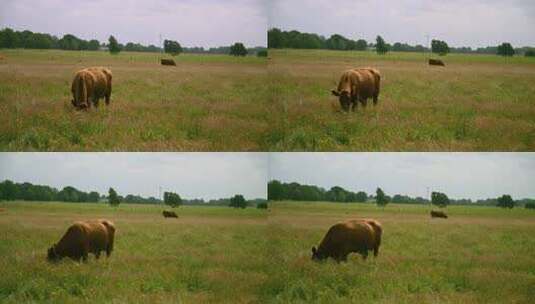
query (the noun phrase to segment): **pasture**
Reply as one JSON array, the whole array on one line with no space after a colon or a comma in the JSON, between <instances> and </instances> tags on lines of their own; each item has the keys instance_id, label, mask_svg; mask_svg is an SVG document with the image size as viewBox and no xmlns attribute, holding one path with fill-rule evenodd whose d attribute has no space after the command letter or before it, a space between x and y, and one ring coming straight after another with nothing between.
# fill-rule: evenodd
<instances>
[{"instance_id":1,"label":"pasture","mask_svg":"<svg viewBox=\"0 0 535 304\"><path fill-rule=\"evenodd\" d=\"M267 150L270 126L278 123L279 115L270 115L273 110L269 90L265 85L268 79L266 71L267 59L251 56L240 58L224 55L200 55L184 54L174 57L177 67L160 66L161 54L155 53L122 52L117 55L94 51L26 50L0 50L0 73L0 110L2 114L0 130L0 150L7 151L230 151ZM88 112L77 112L71 105L71 83L76 70L92 66L107 66L113 71L113 88L110 107L105 107L102 99L99 110L92 109Z\"/></svg>"},{"instance_id":2,"label":"pasture","mask_svg":"<svg viewBox=\"0 0 535 304\"><path fill-rule=\"evenodd\" d=\"M265 258L269 251L266 247L266 211L253 208L242 210L226 207L182 207L174 209L180 218L165 219L161 213L164 207L147 205L121 205L116 208L101 204L36 203L18 202L0 203L0 213L0 267L2 275L0 282L0 303L7 303L174 303L258 303L262 283L266 281ZM115 248L109 260L103 255L97 262L91 253L87 264L73 262L67 259L57 264L46 262L46 249L59 240L73 221L105 218L114 221L117 229Z\"/></svg>"},{"instance_id":3,"label":"pasture","mask_svg":"<svg viewBox=\"0 0 535 304\"><path fill-rule=\"evenodd\" d=\"M270 148L280 151L517 151L535 150L535 59L522 57L505 58L494 55L473 55L451 54L441 58L447 67L427 66L428 55L419 53L389 53L383 56L368 52L355 52L316 50L270 50L269 72L272 79L272 91L283 112L284 123L273 127ZM377 108L370 106L370 100L366 109L359 107L356 113L340 113L340 106L336 97L332 96L330 91L336 87L340 76L347 69L368 66L378 68L382 72L381 91Z\"/></svg>"},{"instance_id":4,"label":"pasture","mask_svg":"<svg viewBox=\"0 0 535 304\"><path fill-rule=\"evenodd\" d=\"M404 205L389 205L383 209L369 204L278 202L273 204L269 217L270 244L273 254L270 258L269 279L264 285L265 297L277 303L506 303L531 303L535 297L535 241L532 234L535 228L535 212L521 208L506 210L494 207L471 207L451 206L445 209L450 219L431 219L429 215L430 206ZM319 244L329 227L338 222L361 217L374 218L381 222L384 228L382 245L377 259L371 255L366 262L359 255L351 254L347 263L338 264L331 259L325 262L317 263L311 261L311 247Z\"/></svg>"}]
</instances>

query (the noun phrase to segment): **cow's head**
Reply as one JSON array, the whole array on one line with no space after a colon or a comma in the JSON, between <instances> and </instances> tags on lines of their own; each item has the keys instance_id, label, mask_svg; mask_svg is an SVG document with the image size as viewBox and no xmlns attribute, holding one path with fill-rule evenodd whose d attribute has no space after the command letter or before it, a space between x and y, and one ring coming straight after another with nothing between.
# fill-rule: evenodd
<instances>
[{"instance_id":1,"label":"cow's head","mask_svg":"<svg viewBox=\"0 0 535 304\"><path fill-rule=\"evenodd\" d=\"M55 243L53 246L48 249L47 256L48 261L53 262L57 261L61 258L60 257L57 253L55 249L55 245L56 247Z\"/></svg>"},{"instance_id":2,"label":"cow's head","mask_svg":"<svg viewBox=\"0 0 535 304\"><path fill-rule=\"evenodd\" d=\"M339 101L341 106L344 111L349 111L351 102L351 99L349 91L345 90L340 91L332 90L331 93L339 98Z\"/></svg>"},{"instance_id":3,"label":"cow's head","mask_svg":"<svg viewBox=\"0 0 535 304\"><path fill-rule=\"evenodd\" d=\"M77 100L73 99L72 98L71 103L77 110L82 110L87 108L87 105L84 103L79 103L75 101Z\"/></svg>"},{"instance_id":4,"label":"cow's head","mask_svg":"<svg viewBox=\"0 0 535 304\"><path fill-rule=\"evenodd\" d=\"M325 258L325 256L321 255L315 246L313 247L312 248L312 260L317 261L324 260Z\"/></svg>"}]
</instances>

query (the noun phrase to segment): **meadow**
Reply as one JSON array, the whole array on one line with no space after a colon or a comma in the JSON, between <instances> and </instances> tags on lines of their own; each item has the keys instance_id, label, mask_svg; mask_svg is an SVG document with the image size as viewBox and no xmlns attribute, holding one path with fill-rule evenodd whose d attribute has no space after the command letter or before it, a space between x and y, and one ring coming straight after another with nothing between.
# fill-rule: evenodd
<instances>
[{"instance_id":1,"label":"meadow","mask_svg":"<svg viewBox=\"0 0 535 304\"><path fill-rule=\"evenodd\" d=\"M266 279L265 265L267 250L264 236L266 232L266 211L253 208L242 210L226 207L181 207L173 209L178 213L179 219L166 219L160 214L164 207L148 205L121 205L115 208L102 204L42 203L10 202L0 204L4 211L0 211L0 267L2 275L0 279L0 303L239 303L257 303L261 285ZM87 264L64 260L57 264L47 263L45 250L61 238L70 224L78 220L88 220L104 218L114 221L117 231L114 251L109 259L103 256L97 261L91 254Z\"/></svg>"},{"instance_id":2,"label":"meadow","mask_svg":"<svg viewBox=\"0 0 535 304\"><path fill-rule=\"evenodd\" d=\"M273 127L270 149L281 151L527 151L535 148L535 59L518 56L509 59L494 55L450 54L441 58L447 67L427 66L427 59L431 55L418 53L389 53L381 56L371 52L358 52L315 50L269 50L270 59L268 68L272 81L272 91L284 114L285 122ZM378 68L382 74L381 92L378 106L374 108L370 101L366 109L359 107L356 113L341 113L337 98L331 95L331 89L335 88L342 72L348 69L368 66Z\"/></svg>"},{"instance_id":3,"label":"meadow","mask_svg":"<svg viewBox=\"0 0 535 304\"><path fill-rule=\"evenodd\" d=\"M0 283L0 302L108 303L421 303L530 303L535 296L535 240L532 234L535 227L535 211L518 208L507 210L491 207L473 207L451 206L446 209L450 219L431 219L428 214L430 207L424 206L391 204L383 209L370 204L358 204L278 202L272 203L269 211L250 208L242 210L225 207L177 207L178 219L165 219L160 215L164 207L147 205L121 205L115 208L100 204L5 202L0 206L0 257L2 276ZM311 247L318 245L328 228L336 222L361 217L372 217L382 222L384 230L379 256L363 261L360 256L352 254L347 263L338 264L331 260L317 262L311 261ZM110 258L97 261L91 255L87 264L65 260L56 265L46 262L46 249L57 241L74 220L106 218L115 222L117 229L115 249Z\"/></svg>"},{"instance_id":4,"label":"meadow","mask_svg":"<svg viewBox=\"0 0 535 304\"><path fill-rule=\"evenodd\" d=\"M474 207L452 206L445 208L450 219L431 219L429 215L430 206L404 205L388 205L384 209L370 204L361 204L277 202L273 204L269 216L270 243L274 254L270 256L269 281L264 284L263 292L275 303L532 303L535 296L535 242L532 233L535 227L535 212L521 208L506 210L494 207ZM365 262L359 255L351 254L347 263L338 264L332 260L319 263L311 262L311 247L319 244L329 227L338 222L361 217L374 218L383 224L383 239L378 258L370 257Z\"/></svg>"},{"instance_id":5,"label":"meadow","mask_svg":"<svg viewBox=\"0 0 535 304\"><path fill-rule=\"evenodd\" d=\"M153 53L122 52L117 55L93 51L25 50L0 50L0 110L2 114L0 132L0 150L7 151L233 151L268 150L269 125L276 124L280 116L270 115L273 110L268 88L264 85L268 81L266 70L267 59L250 56L241 58L225 55L204 55L184 54L174 57L177 67L161 66L158 59L169 56ZM99 110L92 109L88 112L76 111L71 104L71 82L76 71L89 66L107 66L113 71L113 88L110 107L105 107L102 99Z\"/></svg>"}]
</instances>

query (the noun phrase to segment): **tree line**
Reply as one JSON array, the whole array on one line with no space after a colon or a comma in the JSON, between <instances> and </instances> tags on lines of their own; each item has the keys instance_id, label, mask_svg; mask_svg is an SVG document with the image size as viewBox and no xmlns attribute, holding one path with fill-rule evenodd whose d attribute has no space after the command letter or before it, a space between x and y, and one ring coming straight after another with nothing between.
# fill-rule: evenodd
<instances>
[{"instance_id":1,"label":"tree line","mask_svg":"<svg viewBox=\"0 0 535 304\"><path fill-rule=\"evenodd\" d=\"M384 206L389 203L404 204L432 204L441 207L452 205L493 206L509 208L516 206L524 206L528 208L535 205L535 199L527 199L513 200L508 194L498 198L481 199L479 200L463 199L453 199L448 197L445 193L435 192L431 192L431 200L421 197L413 197L401 194L396 194L392 196L387 195L379 186L374 194L368 194L364 191L354 192L339 186L332 187L328 190L314 185L303 185L296 182L285 183L277 180L273 180L268 183L268 200L275 201L285 200L294 201L320 201L344 203L375 203L380 206ZM511 198L512 203L508 199Z\"/></svg>"},{"instance_id":2,"label":"tree line","mask_svg":"<svg viewBox=\"0 0 535 304\"><path fill-rule=\"evenodd\" d=\"M35 33L28 30L20 31L16 31L10 28L5 28L0 31L0 48L15 49L15 48L34 49L40 49L81 50L97 51L98 50L107 50L115 54L122 51L137 52L160 52L164 51L170 54L177 55L181 53L224 54L228 54L242 56L249 54L262 56L266 49L262 47L246 48L243 44L238 42L231 46L225 46L206 49L202 47L183 48L177 41L169 40L164 40L164 48L153 45L146 46L139 43L129 42L125 44L121 44L114 36L110 36L107 43L98 41L97 39L85 40L71 34L67 34L60 38L56 36L45 33ZM233 46L235 49L233 53Z\"/></svg>"},{"instance_id":3,"label":"tree line","mask_svg":"<svg viewBox=\"0 0 535 304\"><path fill-rule=\"evenodd\" d=\"M67 186L60 190L46 185L35 185L27 182L21 183L16 183L10 180L4 180L0 185L0 201L14 201L18 200L27 201L35 201L50 202L54 201L74 203L109 203L112 205L119 205L120 203L137 204L167 204L174 207L182 205L226 206L231 205L231 198L224 198L208 200L200 199L182 199L179 194L171 192L164 192L164 200L153 197L143 197L138 195L128 194L124 196L117 193L111 186L107 194L101 194L96 191L83 191L71 186ZM256 206L267 201L259 198L246 201L246 206Z\"/></svg>"},{"instance_id":4,"label":"tree line","mask_svg":"<svg viewBox=\"0 0 535 304\"><path fill-rule=\"evenodd\" d=\"M513 49L510 43L505 42L499 46L492 46L474 49L470 47L450 47L445 41L433 39L431 45L431 49L422 45L410 45L406 43L396 42L392 44L386 42L381 36L377 36L375 43L369 42L362 38L355 40L345 37L339 34L333 34L329 38L313 33L303 33L295 30L289 31L284 31L277 28L268 29L268 48L280 49L284 48L299 49L321 49L334 50L357 51L374 50L380 54L384 54L390 51L401 52L426 52L430 51L439 55L445 55L449 53L465 53L496 54L506 56L511 56L515 54L523 54L526 56L535 56L535 48L525 47Z\"/></svg>"}]
</instances>

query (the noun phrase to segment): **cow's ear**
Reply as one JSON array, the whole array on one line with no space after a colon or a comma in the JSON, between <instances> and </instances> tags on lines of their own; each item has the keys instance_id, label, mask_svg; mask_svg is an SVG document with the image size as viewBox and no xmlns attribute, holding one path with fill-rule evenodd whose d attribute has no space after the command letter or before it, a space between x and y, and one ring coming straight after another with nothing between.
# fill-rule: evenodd
<instances>
[{"instance_id":1,"label":"cow's ear","mask_svg":"<svg viewBox=\"0 0 535 304\"><path fill-rule=\"evenodd\" d=\"M333 95L338 97L339 95L340 97L340 93L334 90L331 91L331 92Z\"/></svg>"}]
</instances>

